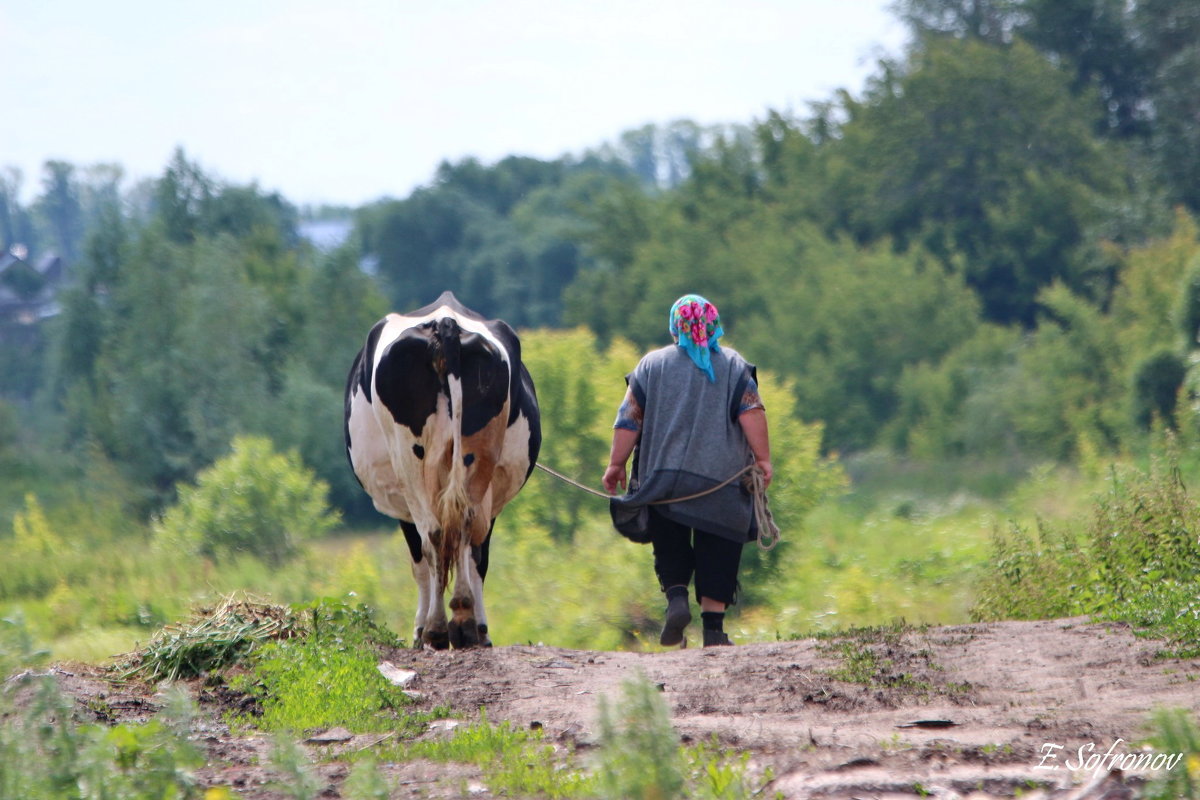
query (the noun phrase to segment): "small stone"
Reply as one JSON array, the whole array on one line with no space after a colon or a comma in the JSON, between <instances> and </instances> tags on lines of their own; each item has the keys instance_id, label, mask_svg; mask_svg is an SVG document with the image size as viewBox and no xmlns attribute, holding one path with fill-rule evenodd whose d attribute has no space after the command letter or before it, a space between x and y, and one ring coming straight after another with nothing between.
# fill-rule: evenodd
<instances>
[{"instance_id":1,"label":"small stone","mask_svg":"<svg viewBox=\"0 0 1200 800\"><path fill-rule=\"evenodd\" d=\"M394 685L402 688L408 686L418 676L415 671L402 669L388 661L384 661L377 664L377 669L388 681Z\"/></svg>"},{"instance_id":2,"label":"small stone","mask_svg":"<svg viewBox=\"0 0 1200 800\"><path fill-rule=\"evenodd\" d=\"M309 743L316 744L331 744L345 742L353 739L354 734L344 727L334 727L320 733L315 734L305 740Z\"/></svg>"}]
</instances>

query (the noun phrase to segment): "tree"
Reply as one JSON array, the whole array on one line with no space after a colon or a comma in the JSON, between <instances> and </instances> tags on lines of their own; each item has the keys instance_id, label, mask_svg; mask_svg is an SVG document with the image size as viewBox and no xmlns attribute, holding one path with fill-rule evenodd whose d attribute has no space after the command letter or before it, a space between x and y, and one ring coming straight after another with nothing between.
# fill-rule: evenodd
<instances>
[{"instance_id":1,"label":"tree","mask_svg":"<svg viewBox=\"0 0 1200 800\"><path fill-rule=\"evenodd\" d=\"M981 41L993 44L1003 44L1011 41L1014 30L1024 18L1024 3L1019 0L899 0L894 6L899 16L913 31L918 37L945 36Z\"/></svg>"},{"instance_id":2,"label":"tree","mask_svg":"<svg viewBox=\"0 0 1200 800\"><path fill-rule=\"evenodd\" d=\"M522 338L522 360L533 378L538 396L543 436L539 460L559 472L591 483L600 472L611 440L611 422L624 391L623 375L636 363L636 357L627 344L615 345L606 352L598 351L595 338L582 328L567 332L538 331L526 333ZM538 487L523 504L531 519L559 542L571 542L589 508L599 511L595 499L575 488L542 475L531 478Z\"/></svg>"},{"instance_id":3,"label":"tree","mask_svg":"<svg viewBox=\"0 0 1200 800\"><path fill-rule=\"evenodd\" d=\"M1077 94L1093 90L1100 101L1101 109L1097 122L1098 132L1124 138L1146 135L1151 121L1147 102L1149 67L1146 50L1138 45L1138 36L1129 4L1123 0L1024 0L1023 7L1027 17L1020 27L1020 34L1038 49L1058 60L1074 72L1072 87Z\"/></svg>"},{"instance_id":4,"label":"tree","mask_svg":"<svg viewBox=\"0 0 1200 800\"><path fill-rule=\"evenodd\" d=\"M38 241L30 211L20 204L20 193L23 176L20 170L10 167L0 170L0 252L6 252L15 245L21 244L28 248L30 252L38 252Z\"/></svg>"},{"instance_id":5,"label":"tree","mask_svg":"<svg viewBox=\"0 0 1200 800\"><path fill-rule=\"evenodd\" d=\"M85 232L85 226L78 184L73 166L65 162L52 160L45 163L44 168L42 194L35 203L35 212L42 220L49 234L49 239L67 264L74 264L79 255Z\"/></svg>"},{"instance_id":6,"label":"tree","mask_svg":"<svg viewBox=\"0 0 1200 800\"><path fill-rule=\"evenodd\" d=\"M154 199L154 213L164 226L168 238L173 242L184 244L192 242L201 231L203 213L215 190L214 180L195 163L188 161L182 149L177 147L163 175L155 184Z\"/></svg>"},{"instance_id":7,"label":"tree","mask_svg":"<svg viewBox=\"0 0 1200 800\"><path fill-rule=\"evenodd\" d=\"M1037 290L1057 280L1084 292L1093 278L1080 254L1087 229L1099 219L1098 200L1121 186L1111 168L1123 162L1105 159L1103 147L1089 129L1086 107L1069 93L1066 76L1020 40L1002 48L971 40L931 39L910 55L909 63L876 79L863 100L846 109L847 119L832 147L835 170L829 179L842 191L829 198L839 206L835 214L861 242L890 238L899 250L918 242L964 276L980 297L986 318L1001 323L1034 324Z\"/></svg>"},{"instance_id":8,"label":"tree","mask_svg":"<svg viewBox=\"0 0 1200 800\"><path fill-rule=\"evenodd\" d=\"M358 216L357 237L364 254L373 261L394 307L407 310L424 305L448 289L486 316L502 318L515 326L561 325L563 290L588 263L578 241L579 230L587 225L585 209L609 182L614 168L589 161L579 164L508 158L488 168L471 159L456 165L442 164L435 185L418 189L404 200L384 202L363 210Z\"/></svg>"},{"instance_id":9,"label":"tree","mask_svg":"<svg viewBox=\"0 0 1200 800\"><path fill-rule=\"evenodd\" d=\"M960 277L945 270L932 257L918 251L895 255L887 245L863 250L846 241L829 241L813 229L794 231L760 221L742 231L737 255L759 279L759 300L748 303L744 293L730 324L730 337L751 354L760 353L764 364L794 380L797 410L803 419L824 423L826 449L853 450L871 446L898 409L898 384L905 367L935 362L974 332L978 324L978 304Z\"/></svg>"}]
</instances>

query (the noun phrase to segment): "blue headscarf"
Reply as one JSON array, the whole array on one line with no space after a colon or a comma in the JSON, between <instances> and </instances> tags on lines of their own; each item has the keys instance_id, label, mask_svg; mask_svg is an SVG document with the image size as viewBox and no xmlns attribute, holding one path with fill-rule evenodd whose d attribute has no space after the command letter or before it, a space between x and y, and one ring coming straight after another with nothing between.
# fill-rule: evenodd
<instances>
[{"instance_id":1,"label":"blue headscarf","mask_svg":"<svg viewBox=\"0 0 1200 800\"><path fill-rule=\"evenodd\" d=\"M711 362L711 353L719 351L718 340L724 333L716 307L700 295L688 294L679 298L671 308L669 319L669 331L699 369L706 373L711 382L716 382Z\"/></svg>"}]
</instances>

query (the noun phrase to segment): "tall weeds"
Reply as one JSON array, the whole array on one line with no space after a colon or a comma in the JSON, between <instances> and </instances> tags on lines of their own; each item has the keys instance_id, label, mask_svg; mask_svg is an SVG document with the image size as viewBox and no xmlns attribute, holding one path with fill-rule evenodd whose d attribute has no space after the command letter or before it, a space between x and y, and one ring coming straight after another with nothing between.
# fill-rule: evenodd
<instances>
[{"instance_id":1,"label":"tall weeds","mask_svg":"<svg viewBox=\"0 0 1200 800\"><path fill-rule=\"evenodd\" d=\"M977 619L1042 618L1092 613L1102 618L1129 622L1145 633L1166 640L1169 654L1183 658L1200 655L1200 505L1184 484L1175 455L1169 454L1164 461L1155 461L1148 470L1112 468L1105 491L1095 501L1089 518L1062 528L1040 525L1034 535L1014 525L1006 535L997 535L979 583L980 588L973 614Z\"/></svg>"}]
</instances>

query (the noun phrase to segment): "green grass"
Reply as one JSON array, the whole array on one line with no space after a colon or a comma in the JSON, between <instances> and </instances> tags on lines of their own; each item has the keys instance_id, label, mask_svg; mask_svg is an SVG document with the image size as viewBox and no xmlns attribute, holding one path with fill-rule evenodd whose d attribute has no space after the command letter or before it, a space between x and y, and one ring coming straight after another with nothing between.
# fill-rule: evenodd
<instances>
[{"instance_id":1,"label":"green grass","mask_svg":"<svg viewBox=\"0 0 1200 800\"><path fill-rule=\"evenodd\" d=\"M1200 800L1200 731L1193 713L1184 709L1160 709L1151 716L1149 726L1151 730L1147 743L1155 754L1171 755L1180 754L1182 761L1169 770L1161 770L1146 787L1143 794L1144 800Z\"/></svg>"},{"instance_id":2,"label":"green grass","mask_svg":"<svg viewBox=\"0 0 1200 800\"><path fill-rule=\"evenodd\" d=\"M449 737L391 744L378 750L373 757L384 760L405 762L417 759L472 764L482 768L484 783L495 793L510 796L536 796L550 798L592 797L596 778L586 772L572 767L573 753L560 754L542 738L542 732L517 729L507 722L492 724L481 709L479 720L474 723L459 725Z\"/></svg>"},{"instance_id":3,"label":"green grass","mask_svg":"<svg viewBox=\"0 0 1200 800\"><path fill-rule=\"evenodd\" d=\"M983 620L1011 618L1049 618L1082 614L1131 623L1140 634L1165 641L1162 656L1184 658L1200 655L1200 505L1187 486L1177 454L1168 449L1166 455L1141 468L1129 465L1109 469L1086 514L1052 522L1038 521L1034 526L1011 525L994 533L991 553L979 576L979 591L973 617Z\"/></svg>"},{"instance_id":4,"label":"green grass","mask_svg":"<svg viewBox=\"0 0 1200 800\"><path fill-rule=\"evenodd\" d=\"M0 726L0 800L70 800L105 797L149 800L199 798L194 772L205 760L185 734L195 710L189 697L180 690L166 693L163 713L148 722L139 724L78 725L73 718L70 699L61 694L52 676L26 676L18 681L34 688L34 700L22 709L0 708L6 715L4 726Z\"/></svg>"},{"instance_id":5,"label":"green grass","mask_svg":"<svg viewBox=\"0 0 1200 800\"><path fill-rule=\"evenodd\" d=\"M888 654L897 654L905 649L904 637L918 631L901 621L884 626L852 629L848 631L821 636L818 650L839 660L841 665L826 673L832 678L873 688L888 688L924 695L933 693L936 689L931 683L917 678L909 672L898 670L895 661ZM938 670L937 665L929 661L927 653L918 651L912 654L918 661L925 660L925 669Z\"/></svg>"},{"instance_id":6,"label":"green grass","mask_svg":"<svg viewBox=\"0 0 1200 800\"><path fill-rule=\"evenodd\" d=\"M258 698L262 715L238 721L267 731L295 733L341 725L357 732L388 731L410 736L422 731L429 720L445 715L445 708L422 713L410 710L413 701L399 688L390 683L379 671L380 651L404 645L400 639L375 621L371 608L327 599L287 610L286 618L291 621L293 636L269 638L240 658L249 664L249 673L234 680L233 688L245 691Z\"/></svg>"}]
</instances>

